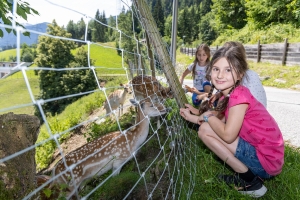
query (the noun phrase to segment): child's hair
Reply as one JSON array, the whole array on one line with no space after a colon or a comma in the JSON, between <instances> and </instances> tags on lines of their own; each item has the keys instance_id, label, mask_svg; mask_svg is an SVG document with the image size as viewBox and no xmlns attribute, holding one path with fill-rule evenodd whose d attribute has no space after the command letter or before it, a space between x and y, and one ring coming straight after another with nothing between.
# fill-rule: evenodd
<instances>
[{"instance_id":1,"label":"child's hair","mask_svg":"<svg viewBox=\"0 0 300 200\"><path fill-rule=\"evenodd\" d=\"M197 55L198 51L203 50L207 56L206 64L209 64L211 54L210 53L210 49L208 45L206 44L202 44L198 46L195 53L195 58L193 63L194 65L193 64L192 75L193 79L195 78L196 70L196 66L198 62Z\"/></svg>"},{"instance_id":2,"label":"child's hair","mask_svg":"<svg viewBox=\"0 0 300 200\"><path fill-rule=\"evenodd\" d=\"M209 65L208 64L208 68L207 72L211 74L212 68L214 65L219 59L224 58L226 59L230 67L235 71L238 76L245 75L245 74L248 69L246 58L241 50L239 46L223 46L223 47L219 49L215 52ZM230 93L233 91L236 86L240 85L240 81L235 81L235 84L233 88L229 91L229 95L225 97L224 98L223 100L219 102L216 108L214 108L218 112L222 113L226 110L229 98ZM207 100L201 104L199 109L200 115L208 110L213 108L212 103L208 100ZM211 90L208 95L208 98L210 98L215 87L212 83L212 87Z\"/></svg>"}]
</instances>

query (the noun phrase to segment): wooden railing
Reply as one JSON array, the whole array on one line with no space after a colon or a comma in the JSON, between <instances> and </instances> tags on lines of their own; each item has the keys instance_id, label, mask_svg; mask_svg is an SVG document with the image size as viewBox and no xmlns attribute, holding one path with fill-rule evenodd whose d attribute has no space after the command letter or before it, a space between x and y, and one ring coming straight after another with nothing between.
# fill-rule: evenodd
<instances>
[{"instance_id":1,"label":"wooden railing","mask_svg":"<svg viewBox=\"0 0 300 200\"><path fill-rule=\"evenodd\" d=\"M286 38L285 43L264 44L260 44L260 41L258 41L258 44L252 45L244 45L246 51L247 59L250 60L258 62L267 62L284 65L292 66L296 65L300 65L300 43L288 43ZM195 56L196 48L182 47L180 49L181 54L182 53L187 54L191 56ZM211 51L212 56L214 53L218 48L218 46L214 47L210 47Z\"/></svg>"}]
</instances>

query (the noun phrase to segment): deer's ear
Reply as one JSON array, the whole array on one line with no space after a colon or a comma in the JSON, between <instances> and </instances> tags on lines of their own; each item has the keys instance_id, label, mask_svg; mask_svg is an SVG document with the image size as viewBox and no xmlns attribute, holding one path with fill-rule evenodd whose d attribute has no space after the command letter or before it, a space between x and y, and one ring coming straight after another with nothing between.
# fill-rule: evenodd
<instances>
[{"instance_id":1,"label":"deer's ear","mask_svg":"<svg viewBox=\"0 0 300 200\"><path fill-rule=\"evenodd\" d=\"M135 106L138 106L138 102L134 99L129 99L129 100L131 103L132 104Z\"/></svg>"}]
</instances>

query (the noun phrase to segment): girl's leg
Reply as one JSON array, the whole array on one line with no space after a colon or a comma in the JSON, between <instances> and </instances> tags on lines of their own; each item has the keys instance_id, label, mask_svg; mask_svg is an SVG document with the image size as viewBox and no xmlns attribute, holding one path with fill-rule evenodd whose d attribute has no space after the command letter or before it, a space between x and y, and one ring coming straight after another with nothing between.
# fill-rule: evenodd
<instances>
[{"instance_id":1,"label":"girl's leg","mask_svg":"<svg viewBox=\"0 0 300 200\"><path fill-rule=\"evenodd\" d=\"M198 135L199 137L207 147L211 150L221 159L227 164L236 172L240 173L244 173L248 171L248 167L245 165L239 160L234 156L238 144L239 136L233 143L229 144L223 141L211 128L208 123L203 123L199 128Z\"/></svg>"},{"instance_id":2,"label":"girl's leg","mask_svg":"<svg viewBox=\"0 0 300 200\"><path fill-rule=\"evenodd\" d=\"M259 177L254 175L250 169L238 159L235 156L236 150L240 139L242 142L242 139L238 137L233 143L229 144L223 141L211 128L208 123L203 123L200 127L198 133L199 138L203 141L206 146L210 149L221 159L227 164L236 172L235 175L219 175L218 179L225 182L229 185L233 184L238 191L243 194L247 194L256 197L261 197L266 193L267 189L263 184L263 181Z\"/></svg>"}]
</instances>

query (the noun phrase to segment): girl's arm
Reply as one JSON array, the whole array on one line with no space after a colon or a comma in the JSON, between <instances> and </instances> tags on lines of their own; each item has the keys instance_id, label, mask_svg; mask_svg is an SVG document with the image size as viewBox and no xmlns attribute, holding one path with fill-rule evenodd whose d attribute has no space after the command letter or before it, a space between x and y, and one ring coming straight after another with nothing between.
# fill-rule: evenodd
<instances>
[{"instance_id":1,"label":"girl's arm","mask_svg":"<svg viewBox=\"0 0 300 200\"><path fill-rule=\"evenodd\" d=\"M201 95L207 93L205 92L201 92L197 89L195 87L191 87L191 91L192 93L196 93L197 95Z\"/></svg>"},{"instance_id":2,"label":"girl's arm","mask_svg":"<svg viewBox=\"0 0 300 200\"><path fill-rule=\"evenodd\" d=\"M199 109L196 108L189 104L185 104L185 107L190 110L191 113L195 115L198 115L199 117L200 112L199 114Z\"/></svg>"},{"instance_id":3,"label":"girl's arm","mask_svg":"<svg viewBox=\"0 0 300 200\"><path fill-rule=\"evenodd\" d=\"M227 119L225 124L219 119L215 116L212 116L208 118L208 122L211 127L215 133L227 143L229 144L235 141L237 137L242 126L246 111L248 107L248 104L239 104L229 108L228 119ZM199 116L199 119L204 120L202 116L208 116L213 113L210 111L208 111Z\"/></svg>"},{"instance_id":4,"label":"girl's arm","mask_svg":"<svg viewBox=\"0 0 300 200\"><path fill-rule=\"evenodd\" d=\"M184 78L192 71L189 71L188 67L183 73L179 79L181 86L183 83Z\"/></svg>"},{"instance_id":5,"label":"girl's arm","mask_svg":"<svg viewBox=\"0 0 300 200\"><path fill-rule=\"evenodd\" d=\"M180 114L184 119L193 123L198 123L199 116L198 116L191 114L189 109L187 108L180 108Z\"/></svg>"}]
</instances>

